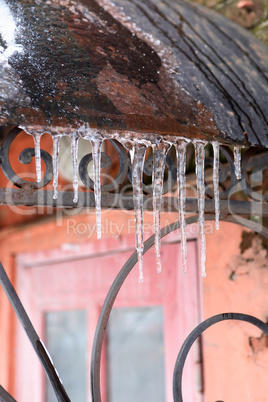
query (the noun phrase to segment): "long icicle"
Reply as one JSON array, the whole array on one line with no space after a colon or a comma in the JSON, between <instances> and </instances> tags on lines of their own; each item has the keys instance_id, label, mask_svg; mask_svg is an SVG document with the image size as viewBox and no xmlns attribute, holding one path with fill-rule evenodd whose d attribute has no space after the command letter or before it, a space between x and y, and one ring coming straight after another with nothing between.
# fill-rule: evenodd
<instances>
[{"instance_id":1,"label":"long icicle","mask_svg":"<svg viewBox=\"0 0 268 402\"><path fill-rule=\"evenodd\" d=\"M73 183L74 195L73 202L76 203L78 202L78 140L79 138L77 133L76 132L72 134L71 141L72 164L73 166Z\"/></svg>"},{"instance_id":2,"label":"long icicle","mask_svg":"<svg viewBox=\"0 0 268 402\"><path fill-rule=\"evenodd\" d=\"M59 150L59 146L61 135L57 135L53 137L53 160L52 158L53 164L53 199L57 199L58 197L58 177L59 171L58 166Z\"/></svg>"},{"instance_id":3,"label":"long icicle","mask_svg":"<svg viewBox=\"0 0 268 402\"><path fill-rule=\"evenodd\" d=\"M216 230L219 230L219 223L220 209L219 188L219 143L215 141L213 142L212 143L214 156L213 165L213 180L214 192L215 212L215 220Z\"/></svg>"},{"instance_id":4,"label":"long icicle","mask_svg":"<svg viewBox=\"0 0 268 402\"><path fill-rule=\"evenodd\" d=\"M103 138L102 137L98 137L91 140L92 146L93 161L94 183L94 195L95 199L96 219L96 223L97 239L101 239L102 230L101 225L101 183L100 179L101 163L101 148L103 140Z\"/></svg>"},{"instance_id":5,"label":"long icicle","mask_svg":"<svg viewBox=\"0 0 268 402\"><path fill-rule=\"evenodd\" d=\"M237 180L240 180L241 178L241 146L234 146L234 157L235 173Z\"/></svg>"},{"instance_id":6,"label":"long icicle","mask_svg":"<svg viewBox=\"0 0 268 402\"><path fill-rule=\"evenodd\" d=\"M178 193L179 215L180 219L181 239L182 266L183 272L185 275L187 271L187 248L186 225L185 216L186 194L186 154L188 142L184 140L178 140L176 145L177 165L177 181Z\"/></svg>"},{"instance_id":7,"label":"long icicle","mask_svg":"<svg viewBox=\"0 0 268 402\"><path fill-rule=\"evenodd\" d=\"M34 134L35 148L35 157L36 171L37 181L38 183L41 182L41 152L40 145L41 135L43 134L37 133Z\"/></svg>"},{"instance_id":8,"label":"long icicle","mask_svg":"<svg viewBox=\"0 0 268 402\"><path fill-rule=\"evenodd\" d=\"M136 248L138 256L139 270L139 281L141 284L144 280L143 271L143 253L144 249L143 236L143 173L145 154L147 146L144 144L135 143L132 148L131 152L130 152L132 168L132 175L133 197L135 220L136 244Z\"/></svg>"},{"instance_id":9,"label":"long icicle","mask_svg":"<svg viewBox=\"0 0 268 402\"><path fill-rule=\"evenodd\" d=\"M194 142L195 147L196 157L195 156L196 170L196 178L198 201L199 219L199 223L201 243L201 274L203 278L206 277L205 260L206 262L206 248L205 225L204 213L205 199L205 190L204 171L205 149L205 142Z\"/></svg>"},{"instance_id":10,"label":"long icicle","mask_svg":"<svg viewBox=\"0 0 268 402\"><path fill-rule=\"evenodd\" d=\"M162 198L163 184L165 165L165 161L166 155L170 147L169 143L160 142L160 143L153 146L153 172L152 176L153 186L153 208L154 220L155 242L155 250L156 264L157 272L160 273L161 271L161 256L160 252L161 248L161 204Z\"/></svg>"}]
</instances>

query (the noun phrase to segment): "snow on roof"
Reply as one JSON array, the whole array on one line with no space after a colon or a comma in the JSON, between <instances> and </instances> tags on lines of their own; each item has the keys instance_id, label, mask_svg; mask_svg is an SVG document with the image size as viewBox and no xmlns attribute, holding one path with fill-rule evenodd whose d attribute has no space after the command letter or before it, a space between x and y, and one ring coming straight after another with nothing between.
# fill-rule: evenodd
<instances>
[{"instance_id":1,"label":"snow on roof","mask_svg":"<svg viewBox=\"0 0 268 402\"><path fill-rule=\"evenodd\" d=\"M15 20L9 7L5 0L0 0L0 36L4 45L5 46L0 46L0 61L7 62L9 57L16 51L21 52L23 46L16 44L16 39L17 29Z\"/></svg>"}]
</instances>

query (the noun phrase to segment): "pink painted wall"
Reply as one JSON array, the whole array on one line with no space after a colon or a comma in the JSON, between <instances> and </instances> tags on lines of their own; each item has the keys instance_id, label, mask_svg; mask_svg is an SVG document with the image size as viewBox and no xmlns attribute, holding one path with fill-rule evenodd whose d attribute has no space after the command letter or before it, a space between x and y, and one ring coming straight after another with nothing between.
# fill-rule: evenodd
<instances>
[{"instance_id":1,"label":"pink painted wall","mask_svg":"<svg viewBox=\"0 0 268 402\"><path fill-rule=\"evenodd\" d=\"M203 293L204 319L223 312L238 312L255 316L265 322L268 318L268 266L267 249L263 248L261 238L254 234L246 249L242 254L240 246L244 229L237 225L221 223L219 231L207 236L207 277L203 281ZM250 402L256 401L261 402L268 401L268 388L267 384L268 364L268 341L266 336L261 337L261 332L253 325L238 321L229 321L216 324L205 332L203 340L204 352L205 393L207 402L221 400L227 402L237 401Z\"/></svg>"},{"instance_id":2,"label":"pink painted wall","mask_svg":"<svg viewBox=\"0 0 268 402\"><path fill-rule=\"evenodd\" d=\"M217 233L213 223L208 223L207 244L207 278L202 279L203 297L201 301L204 319L223 312L239 312L253 315L264 321L268 319L268 271L267 250L262 247L260 238L256 235L252 240L251 246L241 254L240 244L242 239L243 228L236 225L221 223L220 229ZM204 353L204 379L206 402L213 402L219 400L226 402L238 401L249 402L261 402L268 401L267 388L268 358L268 343L266 338L261 336L261 332L250 324L232 321L217 324L206 331L203 337ZM53 216L44 221L19 227L14 226L4 229L0 232L0 241L1 260L10 278L15 282L14 269L14 258L16 254L59 247L63 244L72 245L83 242L88 241L89 231L84 228L94 228L95 222L95 213L62 218L59 226ZM0 350L1 354L0 369L0 383L13 394L14 388L14 326L14 314L2 290L0 288ZM123 241L124 235L134 231L134 221L132 212L124 212L104 211L103 222L108 222L104 236L116 236L115 229L120 229L120 237ZM163 215L162 224L168 224L177 219L177 215ZM152 217L145 216L145 227L151 230ZM95 240L94 229L90 239Z\"/></svg>"}]
</instances>

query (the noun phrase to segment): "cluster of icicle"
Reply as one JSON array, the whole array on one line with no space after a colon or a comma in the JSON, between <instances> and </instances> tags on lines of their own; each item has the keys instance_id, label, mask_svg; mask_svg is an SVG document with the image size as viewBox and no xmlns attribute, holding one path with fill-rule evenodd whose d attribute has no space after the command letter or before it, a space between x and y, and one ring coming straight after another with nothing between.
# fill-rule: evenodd
<instances>
[{"instance_id":1,"label":"cluster of icicle","mask_svg":"<svg viewBox=\"0 0 268 402\"><path fill-rule=\"evenodd\" d=\"M166 156L171 146L175 145L177 158L177 180L179 213L181 236L182 264L183 273L187 273L187 248L185 208L186 204L186 152L190 139L172 136L163 138L150 135L148 139L136 137L123 138L117 135L105 137L101 134L92 131L88 133L76 131L71 134L71 147L73 170L74 203L78 203L78 143L79 137L85 138L91 141L92 149L94 189L96 216L97 238L101 239L101 183L100 179L101 165L101 150L102 142L106 139L115 139L121 142L129 152L131 161L133 194L136 234L136 245L139 267L139 281L143 283L143 254L144 250L143 229L143 171L146 151L149 146L153 149L153 166L152 175L154 228L155 236L155 252L157 272L161 273L161 259L160 255L161 239L161 208L165 163ZM205 217L205 180L204 176L205 166L205 148L207 142L199 140L194 140L196 173L196 180L198 200L199 222L199 228L201 243L201 273L202 277L206 276L205 264L206 256ZM220 204L219 193L219 142L212 142L214 154L213 180L215 207L215 221L216 229L219 229ZM53 135L53 187L54 191L53 198L57 200L58 192L58 162L60 138L65 134ZM35 140L35 153L37 181L41 182L41 162L40 139L42 134L31 132ZM237 179L241 179L241 147L235 146L234 153L235 172Z\"/></svg>"}]
</instances>

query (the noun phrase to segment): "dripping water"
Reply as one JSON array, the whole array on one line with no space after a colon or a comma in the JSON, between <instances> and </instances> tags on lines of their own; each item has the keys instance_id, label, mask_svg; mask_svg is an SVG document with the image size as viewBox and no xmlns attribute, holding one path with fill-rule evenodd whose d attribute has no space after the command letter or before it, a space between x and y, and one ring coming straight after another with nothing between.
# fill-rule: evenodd
<instances>
[{"instance_id":1,"label":"dripping water","mask_svg":"<svg viewBox=\"0 0 268 402\"><path fill-rule=\"evenodd\" d=\"M204 171L205 151L205 147L206 143L198 141L194 143L196 156L195 155L196 171L196 178L198 201L199 218L199 222L201 245L201 273L202 277L206 277L205 260L206 262L206 249L205 226L204 212L205 202L205 190Z\"/></svg>"},{"instance_id":2,"label":"dripping water","mask_svg":"<svg viewBox=\"0 0 268 402\"><path fill-rule=\"evenodd\" d=\"M154 145L153 148L153 172L152 176L153 188L153 208L154 220L155 242L155 250L156 264L157 272L160 273L161 271L161 257L160 253L161 245L161 204L162 198L163 184L165 165L165 161L167 153L171 145L170 143L162 142Z\"/></svg>"},{"instance_id":3,"label":"dripping water","mask_svg":"<svg viewBox=\"0 0 268 402\"><path fill-rule=\"evenodd\" d=\"M241 178L241 147L239 146L234 146L234 157L235 173L237 180L240 180Z\"/></svg>"},{"instance_id":4,"label":"dripping water","mask_svg":"<svg viewBox=\"0 0 268 402\"><path fill-rule=\"evenodd\" d=\"M145 154L147 147L145 144L134 143L130 152L132 169L132 175L133 197L134 210L135 220L136 242L136 248L138 256L139 270L139 283L143 282L144 278L143 273L143 253L144 249L143 234L143 173Z\"/></svg>"},{"instance_id":5,"label":"dripping water","mask_svg":"<svg viewBox=\"0 0 268 402\"><path fill-rule=\"evenodd\" d=\"M219 230L219 223L220 209L219 188L219 143L215 141L213 143L212 141L214 157L213 164L213 181L214 191L215 211L215 220L216 230Z\"/></svg>"},{"instance_id":6,"label":"dripping water","mask_svg":"<svg viewBox=\"0 0 268 402\"><path fill-rule=\"evenodd\" d=\"M96 219L97 239L101 239L101 184L100 180L101 160L101 145L102 147L103 138L101 137L95 137L95 138L91 140L92 146L93 161L94 183L94 195L95 199Z\"/></svg>"},{"instance_id":7,"label":"dripping water","mask_svg":"<svg viewBox=\"0 0 268 402\"><path fill-rule=\"evenodd\" d=\"M52 160L53 164L53 199L57 199L58 197L58 179L59 169L58 165L59 153L59 146L61 135L55 135L57 136L53 136L53 156Z\"/></svg>"},{"instance_id":8,"label":"dripping water","mask_svg":"<svg viewBox=\"0 0 268 402\"><path fill-rule=\"evenodd\" d=\"M73 185L74 193L73 202L76 203L78 202L78 140L79 138L77 133L73 133L71 137L71 152L72 156L73 174Z\"/></svg>"},{"instance_id":9,"label":"dripping water","mask_svg":"<svg viewBox=\"0 0 268 402\"><path fill-rule=\"evenodd\" d=\"M184 140L179 140L176 144L177 168L177 177L178 197L179 211L180 221L181 237L181 241L182 263L183 273L186 274L187 270L187 249L186 226L185 216L186 194L186 154L188 142Z\"/></svg>"}]
</instances>

